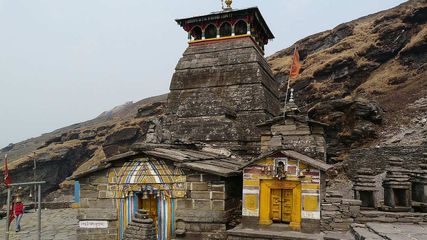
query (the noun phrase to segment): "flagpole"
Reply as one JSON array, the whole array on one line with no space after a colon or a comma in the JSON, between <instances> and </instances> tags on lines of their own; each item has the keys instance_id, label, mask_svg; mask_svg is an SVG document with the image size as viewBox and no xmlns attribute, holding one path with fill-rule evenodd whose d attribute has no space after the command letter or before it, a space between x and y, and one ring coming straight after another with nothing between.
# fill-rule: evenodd
<instances>
[{"instance_id":1,"label":"flagpole","mask_svg":"<svg viewBox=\"0 0 427 240\"><path fill-rule=\"evenodd\" d=\"M7 215L5 221L6 219L5 224L5 240L8 240L9 238L9 230L10 208L11 192L10 186L7 190Z\"/></svg>"}]
</instances>

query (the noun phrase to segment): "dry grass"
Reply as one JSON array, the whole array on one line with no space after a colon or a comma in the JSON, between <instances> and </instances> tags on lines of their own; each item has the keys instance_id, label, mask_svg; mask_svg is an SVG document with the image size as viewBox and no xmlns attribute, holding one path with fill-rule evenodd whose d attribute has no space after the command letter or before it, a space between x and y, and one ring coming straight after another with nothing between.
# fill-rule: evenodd
<instances>
[{"instance_id":1,"label":"dry grass","mask_svg":"<svg viewBox=\"0 0 427 240\"><path fill-rule=\"evenodd\" d=\"M411 41L401 50L399 54L405 53L415 49L417 49L424 46L427 46L427 24L425 24L420 26L421 31L418 34L411 38Z\"/></svg>"},{"instance_id":2,"label":"dry grass","mask_svg":"<svg viewBox=\"0 0 427 240\"><path fill-rule=\"evenodd\" d=\"M410 74L409 74L407 69L403 66L399 64L397 60L394 60L382 65L371 73L367 80L356 89L356 92L365 92L373 95L384 94L392 90L396 90L399 86L394 86L389 84L390 80L394 78L408 78Z\"/></svg>"}]
</instances>

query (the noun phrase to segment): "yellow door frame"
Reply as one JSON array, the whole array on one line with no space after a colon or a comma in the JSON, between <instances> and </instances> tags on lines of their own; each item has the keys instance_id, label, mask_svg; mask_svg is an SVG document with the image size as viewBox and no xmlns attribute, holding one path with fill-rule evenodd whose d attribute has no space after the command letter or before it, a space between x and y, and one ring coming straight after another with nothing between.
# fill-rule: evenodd
<instances>
[{"instance_id":1,"label":"yellow door frame","mask_svg":"<svg viewBox=\"0 0 427 240\"><path fill-rule=\"evenodd\" d=\"M271 189L279 189L292 190L293 194L293 204L291 221L289 225L293 230L300 230L301 224L301 182L297 181L273 180L260 180L260 215L259 224L264 225L268 225L272 224L272 221L270 213L271 211L271 201Z\"/></svg>"}]
</instances>

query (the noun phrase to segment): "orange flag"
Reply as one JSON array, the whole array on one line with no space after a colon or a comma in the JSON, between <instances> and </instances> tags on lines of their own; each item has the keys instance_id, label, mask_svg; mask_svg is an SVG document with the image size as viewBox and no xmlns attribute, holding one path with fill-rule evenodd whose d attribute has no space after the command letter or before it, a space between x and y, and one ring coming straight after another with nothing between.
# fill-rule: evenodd
<instances>
[{"instance_id":1,"label":"orange flag","mask_svg":"<svg viewBox=\"0 0 427 240\"><path fill-rule=\"evenodd\" d=\"M300 59L300 57L297 49L295 46L295 48L292 60L292 65L290 71L290 78L293 79L297 78L300 72L301 66L299 59Z\"/></svg>"}]
</instances>

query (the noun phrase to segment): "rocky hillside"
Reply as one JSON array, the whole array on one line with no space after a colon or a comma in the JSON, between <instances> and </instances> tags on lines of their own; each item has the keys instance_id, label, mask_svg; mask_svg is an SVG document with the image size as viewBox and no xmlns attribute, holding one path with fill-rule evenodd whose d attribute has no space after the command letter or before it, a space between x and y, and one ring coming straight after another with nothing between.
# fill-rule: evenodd
<instances>
[{"instance_id":1,"label":"rocky hillside","mask_svg":"<svg viewBox=\"0 0 427 240\"><path fill-rule=\"evenodd\" d=\"M303 66L301 75L290 83L296 92L296 99L300 107L308 112L311 117L328 124L328 156L330 162L338 162L350 158L351 152L366 147L420 146L427 143L427 0L408 2L395 8L368 16L351 22L342 24L331 30L313 35L299 41L294 45L275 54L268 58L278 80L282 85L281 93L285 93L292 53L295 46L298 48ZM167 94L133 103L128 103L105 113L92 120L74 125L18 143L10 145L0 150L0 156L9 153L11 174L14 182L33 180L33 159L37 162L37 179L48 180L48 185L44 187L45 194L59 188L59 184L67 185L66 178L97 165L101 159L127 151L131 144L142 140L148 142L164 142L169 133L161 128ZM392 148L387 152L395 152Z\"/></svg>"},{"instance_id":2,"label":"rocky hillside","mask_svg":"<svg viewBox=\"0 0 427 240\"><path fill-rule=\"evenodd\" d=\"M290 83L295 90L297 102L315 119L329 124L328 134L330 159L337 161L345 159L348 151L353 148L390 145L417 145L427 142L427 1L413 0L405 3L395 8L374 14L340 25L333 29L310 36L297 42L292 46L269 57L269 61L277 77L282 83L282 92L285 92L293 50L296 46L299 51L302 63L301 75Z\"/></svg>"},{"instance_id":3,"label":"rocky hillside","mask_svg":"<svg viewBox=\"0 0 427 240\"><path fill-rule=\"evenodd\" d=\"M157 141L157 139L152 139L154 134L161 135L156 128L161 122L167 95L162 95L142 100L135 103L130 102L103 113L93 120L73 125L18 143L10 145L0 150L0 155L9 154L9 167L13 182L18 182L36 180L47 180L48 184L43 187L45 194L57 189L60 183L67 184L64 180L72 175L90 168L98 164L100 160L113 155L128 151L130 145L137 141ZM34 179L34 160L36 160L36 176Z\"/></svg>"}]
</instances>

